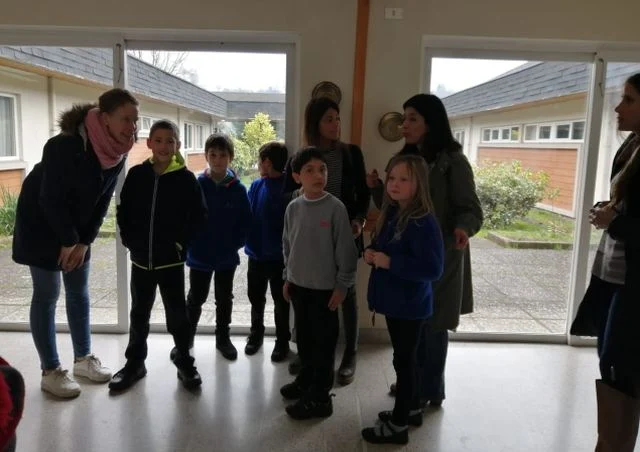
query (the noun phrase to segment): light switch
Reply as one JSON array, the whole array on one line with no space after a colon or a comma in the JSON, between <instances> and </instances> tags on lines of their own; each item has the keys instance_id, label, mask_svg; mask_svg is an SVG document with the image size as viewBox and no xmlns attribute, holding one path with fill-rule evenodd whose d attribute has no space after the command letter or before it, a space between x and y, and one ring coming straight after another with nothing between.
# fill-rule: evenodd
<instances>
[{"instance_id":1,"label":"light switch","mask_svg":"<svg viewBox=\"0 0 640 452\"><path fill-rule=\"evenodd\" d=\"M385 19L397 19L395 20L403 19L403 8L392 8L389 7L385 8Z\"/></svg>"}]
</instances>

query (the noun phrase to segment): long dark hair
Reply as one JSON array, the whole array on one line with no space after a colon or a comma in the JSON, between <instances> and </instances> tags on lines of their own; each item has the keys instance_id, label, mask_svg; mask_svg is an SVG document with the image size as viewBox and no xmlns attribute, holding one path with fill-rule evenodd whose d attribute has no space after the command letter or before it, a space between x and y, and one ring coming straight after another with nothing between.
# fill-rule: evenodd
<instances>
[{"instance_id":1,"label":"long dark hair","mask_svg":"<svg viewBox=\"0 0 640 452\"><path fill-rule=\"evenodd\" d=\"M627 197L631 179L637 174L640 169L640 149L635 149L631 154L627 162L620 171L612 186L612 204L614 206ZM632 87L640 96L640 73L636 73L628 78L625 84ZM640 138L634 130L629 138L623 145L632 146L636 148L640 147Z\"/></svg>"},{"instance_id":2,"label":"long dark hair","mask_svg":"<svg viewBox=\"0 0 640 452\"><path fill-rule=\"evenodd\" d=\"M340 111L338 104L329 98L323 97L315 98L310 100L305 109L304 122L304 135L306 146L317 146L321 140L319 125L324 114L330 109L334 109L339 115Z\"/></svg>"},{"instance_id":3,"label":"long dark hair","mask_svg":"<svg viewBox=\"0 0 640 452\"><path fill-rule=\"evenodd\" d=\"M403 109L413 108L423 117L428 128L422 147L419 152L416 145L406 144L402 151L404 153L421 153L428 161L432 161L439 152L454 152L459 151L463 148L455 139L453 135L445 107L440 98L432 94L417 94L408 99L403 105Z\"/></svg>"}]
</instances>

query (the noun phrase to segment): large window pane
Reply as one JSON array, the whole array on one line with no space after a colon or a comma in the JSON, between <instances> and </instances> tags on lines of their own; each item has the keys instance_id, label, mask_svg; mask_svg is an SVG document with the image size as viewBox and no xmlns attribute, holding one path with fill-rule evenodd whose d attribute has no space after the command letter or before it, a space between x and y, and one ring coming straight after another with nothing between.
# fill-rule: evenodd
<instances>
[{"instance_id":1,"label":"large window pane","mask_svg":"<svg viewBox=\"0 0 640 452\"><path fill-rule=\"evenodd\" d=\"M27 168L0 170L0 185L15 194L19 193L23 177L41 160L43 146L50 137L58 133L57 120L62 112L69 110L74 104L95 103L100 94L113 86L112 48L8 46L1 46L0 51L0 158L18 156ZM115 239L115 220L113 204L92 248L91 269L89 285L92 323L112 325L117 322ZM28 267L13 263L11 259L11 243L9 239L1 238L0 254L4 273L2 291L0 298L0 322L28 323L32 289L31 279ZM56 322L67 323L65 308L65 292L62 286L56 312Z\"/></svg>"},{"instance_id":2,"label":"large window pane","mask_svg":"<svg viewBox=\"0 0 640 452\"><path fill-rule=\"evenodd\" d=\"M487 221L482 231L471 240L471 248L475 310L473 314L463 316L458 331L464 332L564 334L566 326L572 247L575 224L575 178L578 159L585 149L582 140L584 124L576 126L572 137L572 124L554 116L559 113L576 118L586 118L587 91L592 69L592 64L565 62L535 62L434 58L432 62L431 84L447 94L443 99L454 129L465 128L470 131L465 151L475 168L478 188L482 198L493 196L507 180L506 173L517 173L518 184L509 185L509 199L517 205L524 205L524 194L536 179L548 181L538 190L536 202L529 205L524 214L509 222L506 214L485 204ZM520 143L520 129L512 124L523 124L524 140ZM496 199L500 209L509 203L504 198ZM490 127L492 141L485 140ZM494 177L486 176L492 170Z\"/></svg>"},{"instance_id":3,"label":"large window pane","mask_svg":"<svg viewBox=\"0 0 640 452\"><path fill-rule=\"evenodd\" d=\"M207 166L204 154L204 147L207 137L213 133L227 133L235 144L235 157L231 166L247 189L258 175L257 162L259 145L269 140L285 140L286 58L285 54L262 54L211 52L140 51L128 49L128 83L135 92L140 92L140 114L155 118L165 118L175 122L182 133L182 151L189 169L199 175ZM250 306L247 296L247 259L242 248L239 252L241 262L234 277L233 325L246 326L250 324ZM198 325L211 326L215 324L214 282ZM139 163L148 157L150 152L144 143L139 143L130 157L130 166ZM156 302L152 315L152 323L165 324L162 303ZM264 321L267 326L273 326L273 304L269 294ZM254 130L260 130L259 137L245 136L245 125L252 122L258 125ZM189 267L185 272L187 291L189 288ZM228 237L216 237L211 239L225 241ZM217 217L219 212L208 213ZM165 61L170 66L162 66Z\"/></svg>"}]
</instances>

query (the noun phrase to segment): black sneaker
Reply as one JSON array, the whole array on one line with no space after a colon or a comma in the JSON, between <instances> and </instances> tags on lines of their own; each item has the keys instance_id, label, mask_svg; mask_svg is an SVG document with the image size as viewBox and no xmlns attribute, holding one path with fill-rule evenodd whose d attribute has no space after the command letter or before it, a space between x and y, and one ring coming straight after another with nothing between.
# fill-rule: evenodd
<instances>
[{"instance_id":1,"label":"black sneaker","mask_svg":"<svg viewBox=\"0 0 640 452\"><path fill-rule=\"evenodd\" d=\"M247 343L245 347L245 354L250 356L255 354L259 351L263 344L263 335L256 333L251 333L247 339Z\"/></svg>"},{"instance_id":2,"label":"black sneaker","mask_svg":"<svg viewBox=\"0 0 640 452\"><path fill-rule=\"evenodd\" d=\"M331 416L333 412L332 402L331 398L335 395L331 394L327 399L323 401L315 400L309 397L302 397L295 403L286 407L287 414L294 419L299 420L304 420L318 417L319 418L325 418Z\"/></svg>"},{"instance_id":3,"label":"black sneaker","mask_svg":"<svg viewBox=\"0 0 640 452\"><path fill-rule=\"evenodd\" d=\"M283 342L276 341L275 346L271 355L271 361L276 362L281 362L287 359L289 355L290 350L288 342L289 341Z\"/></svg>"},{"instance_id":4,"label":"black sneaker","mask_svg":"<svg viewBox=\"0 0 640 452\"><path fill-rule=\"evenodd\" d=\"M292 381L294 382L286 384L280 388L280 393L285 399L290 400L300 399L305 392L306 392L306 388L299 385L297 381Z\"/></svg>"},{"instance_id":5,"label":"black sneaker","mask_svg":"<svg viewBox=\"0 0 640 452\"><path fill-rule=\"evenodd\" d=\"M422 411L418 412L420 413L410 414L408 418L408 424L413 426L420 427L423 423L423 415ZM393 411L389 410L390 411L383 411L378 413L378 417L381 421L386 422L391 421Z\"/></svg>"},{"instance_id":6,"label":"black sneaker","mask_svg":"<svg viewBox=\"0 0 640 452\"><path fill-rule=\"evenodd\" d=\"M302 367L302 363L301 363L299 355L295 355L294 359L289 363L288 370L291 375L295 375L299 374Z\"/></svg>"},{"instance_id":7,"label":"black sneaker","mask_svg":"<svg viewBox=\"0 0 640 452\"><path fill-rule=\"evenodd\" d=\"M216 348L221 352L222 356L228 360L232 360L232 361L237 359L237 350L230 340L229 336L222 336L216 338Z\"/></svg>"},{"instance_id":8,"label":"black sneaker","mask_svg":"<svg viewBox=\"0 0 640 452\"><path fill-rule=\"evenodd\" d=\"M146 376L147 371L144 362L138 363L128 363L124 367L113 376L108 386L111 391L123 391L131 387L139 380Z\"/></svg>"},{"instance_id":9,"label":"black sneaker","mask_svg":"<svg viewBox=\"0 0 640 452\"><path fill-rule=\"evenodd\" d=\"M185 366L177 369L177 377L182 383L185 388L190 390L201 386L202 382L201 377L197 370L196 366L190 365L192 366Z\"/></svg>"}]
</instances>

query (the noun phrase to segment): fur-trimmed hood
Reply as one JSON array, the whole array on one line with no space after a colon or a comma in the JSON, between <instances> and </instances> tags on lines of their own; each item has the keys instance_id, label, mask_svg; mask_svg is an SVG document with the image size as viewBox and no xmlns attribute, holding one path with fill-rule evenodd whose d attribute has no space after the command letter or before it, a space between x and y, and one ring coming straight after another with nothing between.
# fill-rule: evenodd
<instances>
[{"instance_id":1,"label":"fur-trimmed hood","mask_svg":"<svg viewBox=\"0 0 640 452\"><path fill-rule=\"evenodd\" d=\"M78 133L78 128L83 122L89 110L97 107L97 104L74 104L72 108L69 110L62 112L59 118L58 123L60 129L63 134L74 135Z\"/></svg>"}]
</instances>

